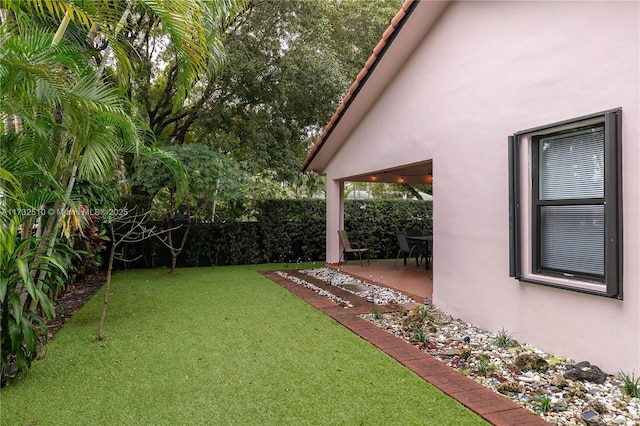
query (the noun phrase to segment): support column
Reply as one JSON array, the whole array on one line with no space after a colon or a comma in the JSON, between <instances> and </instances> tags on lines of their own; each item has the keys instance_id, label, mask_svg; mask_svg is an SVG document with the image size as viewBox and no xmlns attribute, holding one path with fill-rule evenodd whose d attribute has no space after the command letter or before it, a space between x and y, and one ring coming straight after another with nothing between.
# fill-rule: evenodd
<instances>
[{"instance_id":1,"label":"support column","mask_svg":"<svg viewBox=\"0 0 640 426\"><path fill-rule=\"evenodd\" d=\"M333 264L340 262L341 253L341 249L337 230L344 229L344 185L343 181L330 179L327 175L326 192L326 262Z\"/></svg>"}]
</instances>

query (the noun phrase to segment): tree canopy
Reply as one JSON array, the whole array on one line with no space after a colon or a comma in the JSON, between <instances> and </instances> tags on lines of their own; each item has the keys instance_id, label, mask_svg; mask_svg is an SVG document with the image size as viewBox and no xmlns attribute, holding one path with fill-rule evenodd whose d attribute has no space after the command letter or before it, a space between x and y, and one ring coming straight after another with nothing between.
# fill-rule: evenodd
<instances>
[{"instance_id":1,"label":"tree canopy","mask_svg":"<svg viewBox=\"0 0 640 426\"><path fill-rule=\"evenodd\" d=\"M176 92L174 88L176 77L172 59L166 55L172 50L160 48L163 40L154 33L152 22L139 20L140 30L131 41L142 58L136 71L135 99L154 133L165 144L182 144L195 142L207 145L235 159L251 174L260 174L267 170L275 171L277 180L294 180L299 165L307 150L329 119L401 4L400 0L346 1L324 0L256 0L250 2L246 11L234 21L226 23L224 45L227 53L224 71L210 69L191 90L188 101L174 109Z\"/></svg>"}]
</instances>

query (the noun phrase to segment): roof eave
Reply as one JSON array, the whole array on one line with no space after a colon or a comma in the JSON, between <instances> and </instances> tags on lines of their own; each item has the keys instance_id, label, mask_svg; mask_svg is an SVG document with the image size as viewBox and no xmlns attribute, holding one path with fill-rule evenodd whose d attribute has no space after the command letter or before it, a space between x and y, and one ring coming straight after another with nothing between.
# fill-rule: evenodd
<instances>
[{"instance_id":1,"label":"roof eave","mask_svg":"<svg viewBox=\"0 0 640 426\"><path fill-rule=\"evenodd\" d=\"M392 44L398 34L414 11L421 2L420 0L406 0L399 11L391 21L390 25L385 31L381 39L373 50L372 54L369 58L344 97L328 123L314 145L310 150L300 168L301 172L317 171L322 173L322 166L314 170L313 164L319 152L325 145L330 136L360 92ZM444 7L440 7L442 9L437 11L437 15L440 15ZM437 2L446 5L448 1ZM401 63L396 65L400 68L403 64ZM435 2L422 2L434 4ZM434 19L430 25L433 25Z\"/></svg>"}]
</instances>

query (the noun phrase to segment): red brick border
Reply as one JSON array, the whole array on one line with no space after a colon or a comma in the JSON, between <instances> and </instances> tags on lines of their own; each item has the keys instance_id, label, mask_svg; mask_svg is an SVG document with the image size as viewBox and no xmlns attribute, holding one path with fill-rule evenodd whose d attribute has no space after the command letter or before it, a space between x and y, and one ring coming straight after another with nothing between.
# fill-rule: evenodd
<instances>
[{"instance_id":1,"label":"red brick border","mask_svg":"<svg viewBox=\"0 0 640 426\"><path fill-rule=\"evenodd\" d=\"M388 333L357 315L371 311L371 304L364 299L336 287L331 287L331 292L351 302L354 308L345 308L325 298L319 298L315 292L278 275L271 270L261 274L290 291L317 308L351 331L380 349L414 372L420 377L476 413L491 424L498 426L522 426L549 425L543 419L505 397L481 385L407 342ZM298 276L310 282L310 277L298 275L295 271L286 271L287 274ZM377 310L382 311L395 309L389 306L377 306ZM328 284L314 281L313 285L327 288Z\"/></svg>"}]
</instances>

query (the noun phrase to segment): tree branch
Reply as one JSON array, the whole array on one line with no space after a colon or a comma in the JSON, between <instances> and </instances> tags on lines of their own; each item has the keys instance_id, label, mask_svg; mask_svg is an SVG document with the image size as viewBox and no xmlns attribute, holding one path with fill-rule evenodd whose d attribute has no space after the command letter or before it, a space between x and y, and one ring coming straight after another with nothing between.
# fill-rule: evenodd
<instances>
[{"instance_id":1,"label":"tree branch","mask_svg":"<svg viewBox=\"0 0 640 426\"><path fill-rule=\"evenodd\" d=\"M172 106L171 108L172 103L171 100L172 96L172 92L174 92L173 87L177 79L177 64L174 64L169 71L165 88L156 106L152 110L148 110L149 118L151 126L154 127L158 122L155 117L161 109L167 109L171 112ZM167 108L167 104L169 107Z\"/></svg>"}]
</instances>

